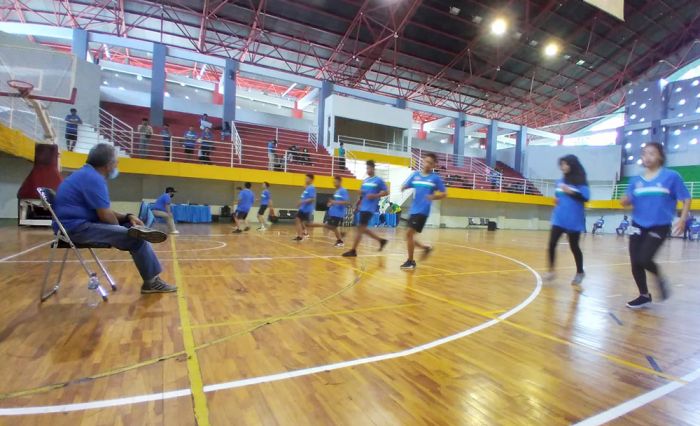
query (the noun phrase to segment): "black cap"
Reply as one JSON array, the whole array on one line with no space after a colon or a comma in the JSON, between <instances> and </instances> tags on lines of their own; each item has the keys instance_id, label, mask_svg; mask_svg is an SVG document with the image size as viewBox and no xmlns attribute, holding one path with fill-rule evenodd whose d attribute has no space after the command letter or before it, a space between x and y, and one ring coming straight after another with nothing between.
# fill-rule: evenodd
<instances>
[{"instance_id":1,"label":"black cap","mask_svg":"<svg viewBox=\"0 0 700 426\"><path fill-rule=\"evenodd\" d=\"M174 187L166 187L165 193L172 192L174 193L177 192Z\"/></svg>"}]
</instances>

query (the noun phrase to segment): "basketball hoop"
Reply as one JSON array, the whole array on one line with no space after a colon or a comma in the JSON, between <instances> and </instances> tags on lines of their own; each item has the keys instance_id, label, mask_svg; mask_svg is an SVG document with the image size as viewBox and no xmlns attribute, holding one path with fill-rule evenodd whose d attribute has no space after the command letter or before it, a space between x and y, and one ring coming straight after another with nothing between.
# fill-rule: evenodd
<instances>
[{"instance_id":1,"label":"basketball hoop","mask_svg":"<svg viewBox=\"0 0 700 426\"><path fill-rule=\"evenodd\" d=\"M34 87L31 83L20 80L8 80L7 85L17 91L21 97L26 97L30 94Z\"/></svg>"}]
</instances>

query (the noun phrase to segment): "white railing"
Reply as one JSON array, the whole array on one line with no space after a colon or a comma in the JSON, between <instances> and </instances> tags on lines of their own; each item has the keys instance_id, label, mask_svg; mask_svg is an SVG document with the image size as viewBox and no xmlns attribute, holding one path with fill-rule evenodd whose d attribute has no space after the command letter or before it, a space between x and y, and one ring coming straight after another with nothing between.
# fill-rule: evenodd
<instances>
[{"instance_id":1,"label":"white railing","mask_svg":"<svg viewBox=\"0 0 700 426\"><path fill-rule=\"evenodd\" d=\"M41 122L36 113L25 101L20 98L14 97L0 97L0 121L8 127L21 131L31 138L40 141L45 141L45 133ZM57 138L61 138L65 132L65 123L63 118L49 116L50 124L53 128Z\"/></svg>"},{"instance_id":2,"label":"white railing","mask_svg":"<svg viewBox=\"0 0 700 426\"><path fill-rule=\"evenodd\" d=\"M231 122L232 128L232 135L233 151L231 156L230 167L234 167L234 158L237 158L239 165L242 161L242 141L240 135L234 121Z\"/></svg>"},{"instance_id":3,"label":"white railing","mask_svg":"<svg viewBox=\"0 0 700 426\"><path fill-rule=\"evenodd\" d=\"M313 146L314 146L315 150L318 151L318 128L312 125L309 129L308 138L308 142Z\"/></svg>"},{"instance_id":4,"label":"white railing","mask_svg":"<svg viewBox=\"0 0 700 426\"><path fill-rule=\"evenodd\" d=\"M431 151L427 151L417 148L413 148L411 152L412 161L417 161L419 166L424 154L428 152L435 154L438 160L438 169L449 169L455 167L464 168L471 172L479 174L491 174L495 172L498 173L484 162L477 158L471 157L461 157L448 153L440 153Z\"/></svg>"},{"instance_id":5,"label":"white railing","mask_svg":"<svg viewBox=\"0 0 700 426\"><path fill-rule=\"evenodd\" d=\"M99 111L99 121L98 132L104 137L123 150L131 152L133 148L132 144L133 140L133 127L118 118L104 109L100 108Z\"/></svg>"},{"instance_id":6,"label":"white railing","mask_svg":"<svg viewBox=\"0 0 700 426\"><path fill-rule=\"evenodd\" d=\"M355 145L367 148L372 148L386 151L387 153L396 152L408 152L408 147L403 143L395 143L348 136L338 135L336 141L339 145L341 142L345 145Z\"/></svg>"}]
</instances>

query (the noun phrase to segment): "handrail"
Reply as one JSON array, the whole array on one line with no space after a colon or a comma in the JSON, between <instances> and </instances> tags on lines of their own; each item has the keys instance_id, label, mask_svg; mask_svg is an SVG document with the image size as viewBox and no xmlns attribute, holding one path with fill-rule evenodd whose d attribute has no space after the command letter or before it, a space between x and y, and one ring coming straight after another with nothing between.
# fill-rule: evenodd
<instances>
[{"instance_id":1,"label":"handrail","mask_svg":"<svg viewBox=\"0 0 700 426\"><path fill-rule=\"evenodd\" d=\"M365 147L380 149L387 151L387 153L391 153L391 151L404 152L408 152L408 147L402 143L388 142L342 135L338 135L336 141L338 144L342 142L342 143L352 145L357 145Z\"/></svg>"},{"instance_id":2,"label":"handrail","mask_svg":"<svg viewBox=\"0 0 700 426\"><path fill-rule=\"evenodd\" d=\"M242 141L240 135L234 121L232 121L232 141L234 145L234 153L231 157L231 161L230 166L233 167L234 160L233 162L234 154L238 159L238 163L240 164L242 160Z\"/></svg>"},{"instance_id":3,"label":"handrail","mask_svg":"<svg viewBox=\"0 0 700 426\"><path fill-rule=\"evenodd\" d=\"M318 151L318 127L312 126L311 126L308 133L308 142L313 145L316 151Z\"/></svg>"}]
</instances>

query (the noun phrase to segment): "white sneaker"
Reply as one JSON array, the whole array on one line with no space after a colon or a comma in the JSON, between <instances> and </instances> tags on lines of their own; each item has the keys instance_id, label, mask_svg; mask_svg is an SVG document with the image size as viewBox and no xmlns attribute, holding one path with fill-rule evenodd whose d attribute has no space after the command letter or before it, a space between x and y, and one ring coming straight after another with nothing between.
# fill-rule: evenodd
<instances>
[{"instance_id":1,"label":"white sneaker","mask_svg":"<svg viewBox=\"0 0 700 426\"><path fill-rule=\"evenodd\" d=\"M260 227L258 227L257 230L260 231L265 231L266 229L266 227L262 226Z\"/></svg>"},{"instance_id":2,"label":"white sneaker","mask_svg":"<svg viewBox=\"0 0 700 426\"><path fill-rule=\"evenodd\" d=\"M179 234L181 233L177 230L176 230L169 232L169 234L173 235L177 234Z\"/></svg>"},{"instance_id":3,"label":"white sneaker","mask_svg":"<svg viewBox=\"0 0 700 426\"><path fill-rule=\"evenodd\" d=\"M542 275L543 280L546 281L552 281L555 277L555 273L550 271Z\"/></svg>"}]
</instances>

